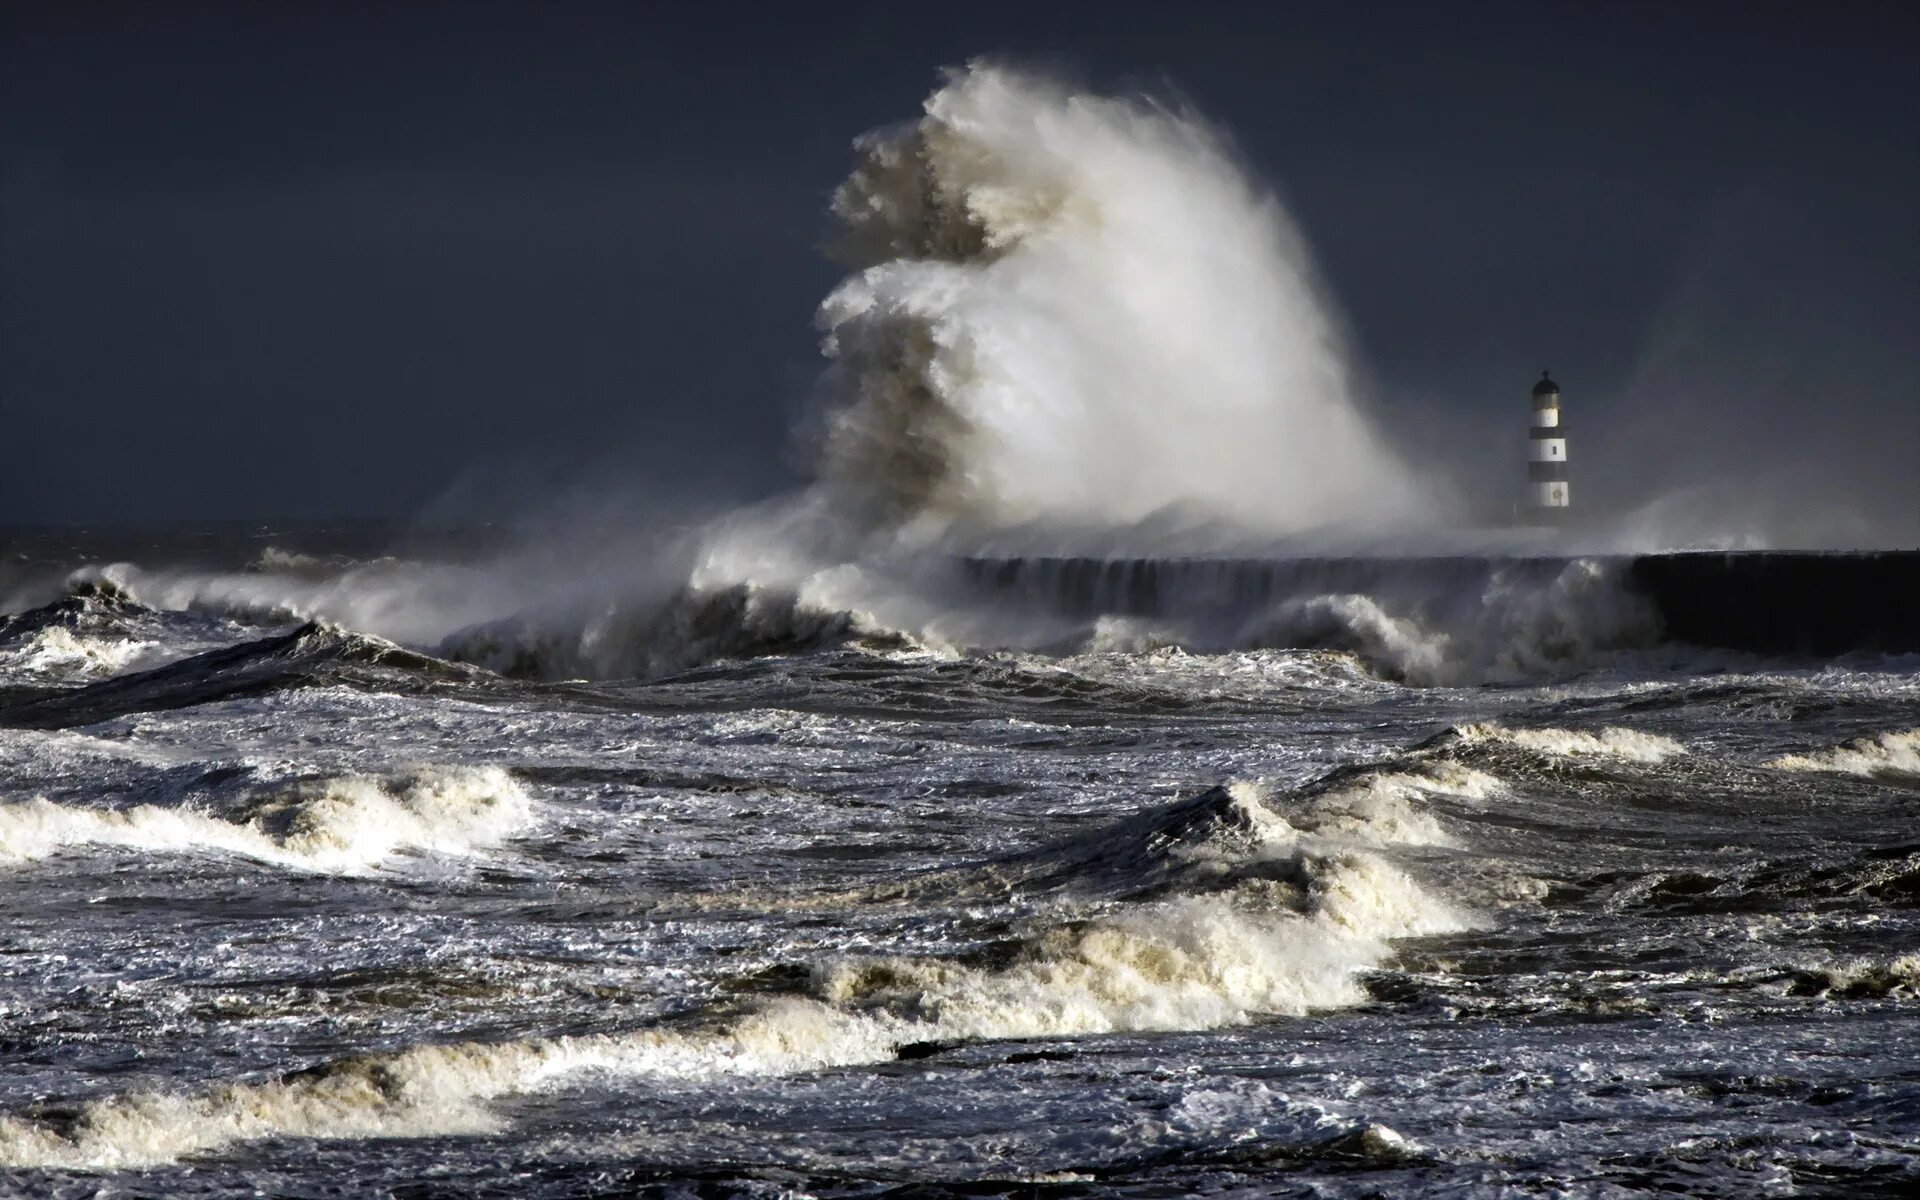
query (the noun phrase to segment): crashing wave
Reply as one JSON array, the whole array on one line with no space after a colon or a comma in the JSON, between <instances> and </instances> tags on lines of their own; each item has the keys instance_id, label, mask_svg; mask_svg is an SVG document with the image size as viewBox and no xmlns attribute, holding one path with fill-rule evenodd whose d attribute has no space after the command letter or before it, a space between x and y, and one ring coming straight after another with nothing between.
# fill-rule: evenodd
<instances>
[{"instance_id":1,"label":"crashing wave","mask_svg":"<svg viewBox=\"0 0 1920 1200\"><path fill-rule=\"evenodd\" d=\"M816 965L807 994L777 998L741 1017L704 1029L651 1028L626 1033L421 1047L338 1062L270 1081L227 1084L194 1094L139 1093L89 1102L59 1122L0 1116L0 1164L18 1167L104 1170L149 1166L271 1137L360 1138L485 1133L501 1125L489 1101L562 1085L585 1074L688 1079L781 1074L886 1061L917 1045L965 1040L1204 1029L1361 1003L1367 998L1358 977L1388 957L1392 939L1457 931L1468 924L1463 914L1381 859L1364 852L1308 853L1296 847L1288 879L1250 878L1229 888L1126 905L1035 933L999 966L946 958L848 955ZM1114 831L1189 856L1199 849L1245 860L1262 860L1288 839L1288 824L1240 787Z\"/></svg>"},{"instance_id":2,"label":"crashing wave","mask_svg":"<svg viewBox=\"0 0 1920 1200\"><path fill-rule=\"evenodd\" d=\"M806 652L854 641L866 634L854 613L812 607L795 591L749 584L710 588L686 587L657 602L628 606L610 605L594 615L556 622L549 618L516 618L454 633L436 647L441 654L513 677L547 678L658 676L721 660Z\"/></svg>"},{"instance_id":3,"label":"crashing wave","mask_svg":"<svg viewBox=\"0 0 1920 1200\"><path fill-rule=\"evenodd\" d=\"M1920 954L1907 954L1889 958L1859 958L1824 962L1798 967L1792 973L1788 986L1790 995L1840 999L1920 998Z\"/></svg>"},{"instance_id":4,"label":"crashing wave","mask_svg":"<svg viewBox=\"0 0 1920 1200\"><path fill-rule=\"evenodd\" d=\"M320 563L267 565L262 559L237 572L158 567L151 570L125 561L73 571L69 587L107 587L148 610L219 617L250 626L281 626L307 623L358 631L368 636L416 646L427 646L453 629L477 624L523 607L535 591L533 567L507 559L470 565L382 558L339 567Z\"/></svg>"},{"instance_id":5,"label":"crashing wave","mask_svg":"<svg viewBox=\"0 0 1920 1200\"><path fill-rule=\"evenodd\" d=\"M135 622L144 611L128 594L108 582L75 583L61 599L24 612L0 617L0 676L35 683L95 679L150 665L166 656L158 642L135 632Z\"/></svg>"},{"instance_id":6,"label":"crashing wave","mask_svg":"<svg viewBox=\"0 0 1920 1200\"><path fill-rule=\"evenodd\" d=\"M1108 609L1123 602L1085 592L1083 581L1035 570L1033 579L1001 591L961 585L940 572L841 567L811 573L785 584L709 582L681 587L662 599L607 604L590 613L525 617L464 630L436 645L436 652L509 674L544 678L654 676L726 659L798 653L844 645L958 652L1038 652L1053 656L1180 653L1208 656L1272 649L1326 652L1363 663L1379 678L1421 686L1448 686L1577 672L1652 637L1647 615L1598 564L1574 562L1545 577L1445 579L1423 598L1424 582L1382 583L1378 593L1309 594L1267 604L1245 619L1201 586L1188 596L1172 588L1161 592L1162 615L1128 615ZM1042 611L1058 602L1087 610L1078 620Z\"/></svg>"},{"instance_id":7,"label":"crashing wave","mask_svg":"<svg viewBox=\"0 0 1920 1200\"><path fill-rule=\"evenodd\" d=\"M1323 837L1357 841L1365 845L1451 846L1456 843L1436 817L1419 803L1423 796L1438 794L1477 800L1489 798L1504 788L1497 777L1451 761L1411 761L1399 769L1367 770L1355 776L1339 776L1295 810L1288 809L1288 820L1302 830Z\"/></svg>"},{"instance_id":8,"label":"crashing wave","mask_svg":"<svg viewBox=\"0 0 1920 1200\"><path fill-rule=\"evenodd\" d=\"M1687 753L1687 747L1677 740L1658 734L1621 727L1606 727L1592 732L1554 728L1512 728L1492 723L1475 723L1455 727L1431 741L1427 745L1455 744L1467 746L1482 745L1509 746L1542 756L1562 758L1598 757L1653 764Z\"/></svg>"},{"instance_id":9,"label":"crashing wave","mask_svg":"<svg viewBox=\"0 0 1920 1200\"><path fill-rule=\"evenodd\" d=\"M1890 778L1920 780L1920 728L1902 731L1887 731L1854 739L1829 749L1784 755L1770 760L1766 765L1781 770L1800 772L1828 772L1849 774L1866 778Z\"/></svg>"},{"instance_id":10,"label":"crashing wave","mask_svg":"<svg viewBox=\"0 0 1920 1200\"><path fill-rule=\"evenodd\" d=\"M834 366L824 387L836 403L822 423L819 475L854 515L982 532L1038 521L1132 526L1173 508L1216 513L1261 530L1418 513L1412 476L1371 429L1354 396L1341 336L1300 237L1277 202L1248 182L1221 136L1190 113L1141 99L1100 97L1004 66L977 62L950 74L917 121L862 137L857 168L833 198L845 230L839 253L857 268L822 304L819 319Z\"/></svg>"},{"instance_id":11,"label":"crashing wave","mask_svg":"<svg viewBox=\"0 0 1920 1200\"><path fill-rule=\"evenodd\" d=\"M1014 964L996 970L940 958L851 958L824 965L815 976L820 996L892 1024L905 1020L906 1040L1054 1037L1102 1033L1208 1029L1246 1022L1258 1015L1292 1015L1360 1003L1366 998L1357 976L1386 958L1389 938L1456 931L1466 926L1458 914L1378 859L1358 855L1309 862L1305 891L1265 881L1251 882L1226 892L1149 902L1079 926L1055 930L1027 944Z\"/></svg>"},{"instance_id":12,"label":"crashing wave","mask_svg":"<svg viewBox=\"0 0 1920 1200\"><path fill-rule=\"evenodd\" d=\"M161 852L227 854L294 869L329 874L362 874L408 852L463 856L493 847L522 831L532 819L531 801L517 782L501 768L490 768L430 768L393 781L359 776L326 779L265 796L231 819L196 809L142 805L116 810L55 803L43 798L0 806L0 862L37 860L78 848L107 847Z\"/></svg>"},{"instance_id":13,"label":"crashing wave","mask_svg":"<svg viewBox=\"0 0 1920 1200\"><path fill-rule=\"evenodd\" d=\"M1414 683L1438 683L1455 675L1448 654L1451 638L1428 630L1411 619L1391 617L1372 598L1362 595L1328 595L1288 601L1248 624L1235 641L1247 647L1334 649L1349 651L1387 677Z\"/></svg>"},{"instance_id":14,"label":"crashing wave","mask_svg":"<svg viewBox=\"0 0 1920 1200\"><path fill-rule=\"evenodd\" d=\"M1259 787L1248 781L1236 781L1180 802L1140 813L1090 835L1031 850L989 864L985 873L997 886L1034 891L1058 891L1081 895L1137 896L1162 891L1175 883L1214 879L1240 865L1261 861L1294 848L1300 840L1300 830L1265 805ZM936 877L931 886L945 888L952 884Z\"/></svg>"},{"instance_id":15,"label":"crashing wave","mask_svg":"<svg viewBox=\"0 0 1920 1200\"><path fill-rule=\"evenodd\" d=\"M112 622L138 610L140 606L125 589L107 578L71 579L63 595L53 601L25 611L0 616L0 641L8 641L52 627L61 627L90 632L111 626Z\"/></svg>"},{"instance_id":16,"label":"crashing wave","mask_svg":"<svg viewBox=\"0 0 1920 1200\"><path fill-rule=\"evenodd\" d=\"M761 542L775 534L746 522L714 533L701 561L673 584L656 579L625 589L582 584L574 597L519 606L470 598L496 590L484 570L392 562L363 564L322 582L287 574L190 577L119 567L100 569L94 582L161 605L259 621L291 622L329 613L345 628L391 632L401 643L510 675L543 679L654 677L721 661L847 646L947 653L1150 654L1173 650L1207 657L1270 649L1349 656L1381 679L1422 686L1448 686L1572 674L1658 640L1657 620L1623 586L1617 564L1586 560L1563 563L1486 560L1165 561L1009 560L997 565L941 555L901 554L822 566L814 548L771 557ZM482 621L460 621L469 612L490 612Z\"/></svg>"},{"instance_id":17,"label":"crashing wave","mask_svg":"<svg viewBox=\"0 0 1920 1200\"><path fill-rule=\"evenodd\" d=\"M375 688L425 689L443 685L483 683L488 677L483 671L414 652L382 639L320 624L308 624L283 634L227 646L166 663L159 667L106 679L54 694L33 696L0 710L0 725L27 728L64 728L88 725L132 712L168 710L233 698L335 683L354 683Z\"/></svg>"},{"instance_id":18,"label":"crashing wave","mask_svg":"<svg viewBox=\"0 0 1920 1200\"><path fill-rule=\"evenodd\" d=\"M1418 686L1453 686L1547 678L1579 672L1622 652L1656 644L1660 632L1657 617L1622 586L1618 567L1594 560L1575 560L1546 575L1520 565L1493 568L1484 579L1423 579L1417 570L1398 580L1384 565L1370 592L1309 594L1281 601L1239 628L1231 645L1342 650L1352 653L1385 678Z\"/></svg>"},{"instance_id":19,"label":"crashing wave","mask_svg":"<svg viewBox=\"0 0 1920 1200\"><path fill-rule=\"evenodd\" d=\"M1660 643L1659 616L1627 586L1623 563L1599 559L1395 558L1304 558L1280 556L1268 559L1122 559L1056 558L968 559L966 579L983 603L1002 605L1009 615L1050 613L1080 623L1090 649L1140 650L1171 646L1198 653L1219 654L1251 649L1330 651L1353 655L1383 679L1421 686L1455 686L1569 675Z\"/></svg>"},{"instance_id":20,"label":"crashing wave","mask_svg":"<svg viewBox=\"0 0 1920 1200\"><path fill-rule=\"evenodd\" d=\"M172 656L158 641L114 636L94 636L57 625L41 629L18 645L0 650L0 677L51 682L100 679L157 665Z\"/></svg>"},{"instance_id":21,"label":"crashing wave","mask_svg":"<svg viewBox=\"0 0 1920 1200\"><path fill-rule=\"evenodd\" d=\"M61 1126L17 1117L0 1117L0 1163L14 1168L108 1170L154 1166L244 1143L284 1136L322 1139L418 1137L494 1132L502 1121L484 1106L493 1099L537 1090L588 1072L697 1078L734 1074L776 1074L891 1059L894 1043L871 1023L816 1002L795 1000L773 1005L718 1034L683 1034L666 1031L415 1047L394 1053L348 1059L267 1082L227 1084L190 1096L148 1092L90 1102Z\"/></svg>"},{"instance_id":22,"label":"crashing wave","mask_svg":"<svg viewBox=\"0 0 1920 1200\"><path fill-rule=\"evenodd\" d=\"M1309 860L1407 846L1447 846L1453 844L1442 826L1419 802L1423 795L1489 796L1500 786L1492 776L1447 762L1415 763L1391 770L1338 773L1305 790L1276 792L1254 780L1236 780L1177 803L1145 812L1099 831L983 864L979 871L997 886L1028 892L1056 892L1083 897L1138 898L1197 888L1217 890L1248 882L1305 887ZM887 885L889 894L914 894L931 889L947 891L962 885L953 871L942 871L922 880Z\"/></svg>"}]
</instances>

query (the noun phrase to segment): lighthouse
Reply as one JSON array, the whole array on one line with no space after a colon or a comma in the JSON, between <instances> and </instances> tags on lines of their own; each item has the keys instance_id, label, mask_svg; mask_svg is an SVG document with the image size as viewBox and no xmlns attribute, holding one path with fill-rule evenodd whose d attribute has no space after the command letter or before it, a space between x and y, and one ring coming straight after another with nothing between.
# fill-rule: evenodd
<instances>
[{"instance_id":1,"label":"lighthouse","mask_svg":"<svg viewBox=\"0 0 1920 1200\"><path fill-rule=\"evenodd\" d=\"M1569 506L1569 490L1565 433L1560 410L1560 388L1544 370L1541 378L1532 388L1532 413L1528 459L1528 511L1537 517L1557 518L1566 516Z\"/></svg>"}]
</instances>

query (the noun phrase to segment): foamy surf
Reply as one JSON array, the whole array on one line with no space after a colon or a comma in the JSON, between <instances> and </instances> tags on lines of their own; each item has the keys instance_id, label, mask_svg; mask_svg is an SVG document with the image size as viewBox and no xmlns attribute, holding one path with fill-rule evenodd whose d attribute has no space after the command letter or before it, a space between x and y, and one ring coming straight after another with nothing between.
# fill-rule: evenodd
<instances>
[{"instance_id":1,"label":"foamy surf","mask_svg":"<svg viewBox=\"0 0 1920 1200\"><path fill-rule=\"evenodd\" d=\"M42 629L18 646L0 650L0 678L10 677L31 682L91 681L159 665L174 656L159 642L128 637L91 635L55 625Z\"/></svg>"},{"instance_id":2,"label":"foamy surf","mask_svg":"<svg viewBox=\"0 0 1920 1200\"><path fill-rule=\"evenodd\" d=\"M1094 833L979 865L970 881L964 868L886 889L887 893L971 890L983 879L1003 888L1044 893L1084 901L1164 896L1168 890L1215 892L1251 880L1257 889L1277 879L1300 891L1328 865L1358 853L1368 862L1398 847L1452 845L1450 837L1421 802L1425 795L1491 794L1499 782L1479 771L1444 763L1418 763L1395 770L1340 772L1302 790L1279 789L1256 779L1234 780L1179 803L1142 813Z\"/></svg>"},{"instance_id":3,"label":"foamy surf","mask_svg":"<svg viewBox=\"0 0 1920 1200\"><path fill-rule=\"evenodd\" d=\"M1393 939L1457 931L1469 925L1466 915L1375 855L1355 852L1323 856L1302 852L1284 879L1253 879L1222 891L1133 905L1038 933L1007 966L988 968L939 957L847 956L817 965L808 996L782 997L716 1030L647 1029L623 1034L416 1047L393 1054L344 1060L317 1070L266 1082L229 1084L187 1096L143 1092L89 1103L62 1127L20 1116L0 1117L0 1164L14 1167L103 1170L156 1166L242 1143L281 1137L333 1139L496 1133L502 1126L489 1101L560 1086L587 1076L704 1079L730 1075L778 1075L887 1061L913 1043L1203 1030L1357 1004L1366 998L1359 977L1388 958ZM1241 789L1236 797L1246 856L1262 858L1290 827Z\"/></svg>"},{"instance_id":4,"label":"foamy surf","mask_svg":"<svg viewBox=\"0 0 1920 1200\"><path fill-rule=\"evenodd\" d=\"M1444 795L1482 801L1503 790L1498 777L1460 764L1440 760L1410 763L1402 769L1371 770L1342 780L1313 797L1296 810L1289 810L1288 820L1301 830L1326 838L1350 840L1366 845L1453 846L1456 842L1434 814L1420 804L1423 796Z\"/></svg>"},{"instance_id":5,"label":"foamy surf","mask_svg":"<svg viewBox=\"0 0 1920 1200\"><path fill-rule=\"evenodd\" d=\"M813 487L674 532L624 532L603 488L561 496L518 548L407 533L417 558L388 558L359 531L235 530L53 538L46 564L8 551L0 587L39 607L0 625L0 651L54 624L90 638L158 639L177 661L133 676L52 636L28 648L54 670L0 687L5 800L48 799L20 836L59 862L4 870L0 1190L255 1194L627 1190L1000 1192L1050 1181L1099 1197L1155 1192L1718 1193L1915 1191L1911 1041L1920 886L1910 790L1873 764L1789 775L1754 764L1916 724L1915 660L1860 656L1809 675L1806 648L1707 650L1751 637L1726 580L1826 577L1835 566L1746 557L1661 575L1652 559L1568 557L1618 542L1599 528L1422 537L1447 507L1371 431L1303 246L1228 145L1176 104L1099 97L989 65L954 74L915 121L864 140L855 177L836 195L852 271L819 311L827 346ZM504 735L540 810L505 870L453 870L428 857L519 835L420 803L403 780L265 788L295 764L343 777L379 762L489 763ZM1822 644L1862 649L1898 587L1855 590L1873 603L1778 608ZM1197 773L1285 780L1267 795L1240 784L1132 812ZM140 1169L186 1164L142 1179L51 1178L16 1168ZM1501 922L1488 936L1420 940L1474 922L1468 902ZM1667 591L1725 569L1714 595Z\"/></svg>"},{"instance_id":6,"label":"foamy surf","mask_svg":"<svg viewBox=\"0 0 1920 1200\"><path fill-rule=\"evenodd\" d=\"M506 771L493 767L424 769L397 781L353 775L299 785L256 801L242 819L229 820L198 809L141 805L118 810L56 803L43 798L0 806L0 861L28 862L79 848L106 847L166 853L229 854L299 870L330 874L353 874L371 870L406 852L465 855L493 847L524 829L533 817L530 797Z\"/></svg>"},{"instance_id":7,"label":"foamy surf","mask_svg":"<svg viewBox=\"0 0 1920 1200\"><path fill-rule=\"evenodd\" d=\"M1789 994L1841 1000L1862 999L1920 999L1920 952L1880 958L1833 959L1801 965L1793 971L1788 988Z\"/></svg>"},{"instance_id":8,"label":"foamy surf","mask_svg":"<svg viewBox=\"0 0 1920 1200\"><path fill-rule=\"evenodd\" d=\"M1364 999L1357 976L1386 959L1393 938L1457 931L1469 924L1463 915L1375 857L1352 855L1333 859L1303 858L1304 890L1288 882L1254 880L1226 892L1157 901L1049 932L1028 944L1017 963L1001 969L982 969L944 959L894 957L842 959L824 966L816 976L820 994L834 1003L914 1016L919 1036L931 1039L998 1039L1220 1028L1267 1015L1290 1015L1348 1006Z\"/></svg>"},{"instance_id":9,"label":"foamy surf","mask_svg":"<svg viewBox=\"0 0 1920 1200\"><path fill-rule=\"evenodd\" d=\"M1492 723L1474 723L1455 727L1447 736L1463 745L1505 745L1543 756L1565 758L1598 757L1653 764L1687 753L1686 745L1672 738L1651 732L1622 727L1606 727L1593 732L1553 728L1514 728Z\"/></svg>"},{"instance_id":10,"label":"foamy surf","mask_svg":"<svg viewBox=\"0 0 1920 1200\"><path fill-rule=\"evenodd\" d=\"M157 1166L244 1143L282 1137L325 1139L424 1137L497 1132L502 1124L486 1103L504 1096L537 1091L589 1073L706 1078L730 1074L779 1074L892 1058L897 1041L878 1033L878 1024L806 1000L773 1005L718 1034L682 1034L665 1031L414 1047L397 1053L348 1059L278 1080L223 1085L198 1094L136 1093L86 1104L63 1129L20 1117L0 1117L0 1163L10 1167L99 1171Z\"/></svg>"},{"instance_id":11,"label":"foamy surf","mask_svg":"<svg viewBox=\"0 0 1920 1200\"><path fill-rule=\"evenodd\" d=\"M1902 731L1888 731L1854 739L1833 748L1779 756L1768 761L1766 765L1781 770L1799 772L1833 772L1868 778L1895 778L1920 780L1920 728Z\"/></svg>"}]
</instances>

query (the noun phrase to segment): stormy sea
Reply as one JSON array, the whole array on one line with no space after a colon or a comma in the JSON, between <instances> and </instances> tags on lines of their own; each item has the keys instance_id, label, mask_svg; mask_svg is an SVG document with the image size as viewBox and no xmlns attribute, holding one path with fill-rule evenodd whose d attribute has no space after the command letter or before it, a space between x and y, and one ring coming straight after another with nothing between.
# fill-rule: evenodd
<instances>
[{"instance_id":1,"label":"stormy sea","mask_svg":"<svg viewBox=\"0 0 1920 1200\"><path fill-rule=\"evenodd\" d=\"M835 204L850 273L819 313L827 357L811 485L794 495L652 530L534 526L443 538L346 525L9 532L0 600L0 1192L63 1196L891 1196L1912 1195L1920 1180L1920 658L1834 595L1799 619L1762 596L1764 581L1844 563L1912 581L1910 560L1752 552L1724 610L1762 606L1789 632L1704 618L1623 534L1558 528L1455 533L1366 418L1292 226L1196 118L981 66L951 75L918 121L868 137ZM1914 595L1872 599L1897 622Z\"/></svg>"}]
</instances>

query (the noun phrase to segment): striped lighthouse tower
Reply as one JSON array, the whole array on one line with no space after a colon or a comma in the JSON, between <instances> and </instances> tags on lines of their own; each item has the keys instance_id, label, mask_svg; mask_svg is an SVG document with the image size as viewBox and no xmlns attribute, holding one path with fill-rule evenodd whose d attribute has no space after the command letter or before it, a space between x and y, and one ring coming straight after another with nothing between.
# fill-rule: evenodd
<instances>
[{"instance_id":1,"label":"striped lighthouse tower","mask_svg":"<svg viewBox=\"0 0 1920 1200\"><path fill-rule=\"evenodd\" d=\"M1569 507L1569 490L1565 431L1561 421L1560 390L1547 371L1543 371L1541 379L1532 387L1532 418L1529 442L1528 467L1528 510L1536 516L1556 518L1565 516Z\"/></svg>"}]
</instances>

